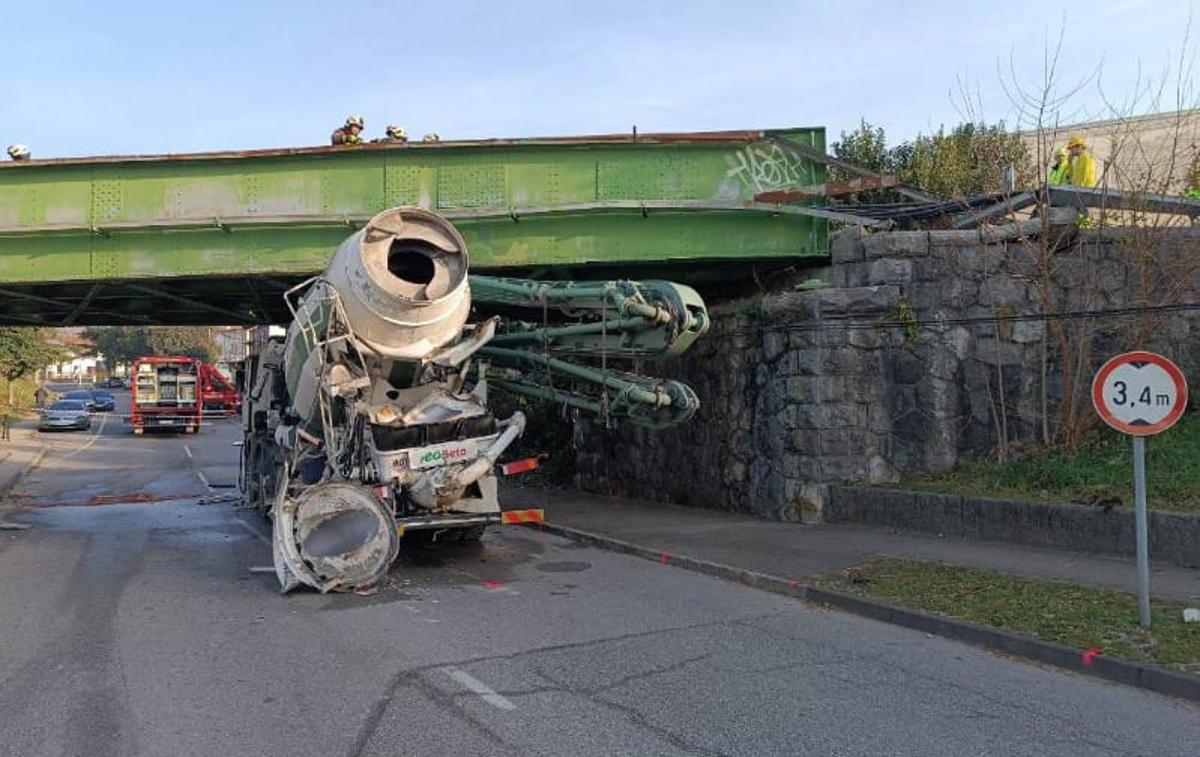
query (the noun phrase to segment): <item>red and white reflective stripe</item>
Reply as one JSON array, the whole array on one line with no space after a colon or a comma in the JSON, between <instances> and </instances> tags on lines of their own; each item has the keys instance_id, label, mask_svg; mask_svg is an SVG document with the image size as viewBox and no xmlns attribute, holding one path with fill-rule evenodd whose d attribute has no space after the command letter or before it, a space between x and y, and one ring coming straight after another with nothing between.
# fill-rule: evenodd
<instances>
[{"instance_id":1,"label":"red and white reflective stripe","mask_svg":"<svg viewBox=\"0 0 1200 757\"><path fill-rule=\"evenodd\" d=\"M504 524L515 524L533 522L542 522L544 519L544 511L541 509L529 509L525 510L516 510L506 511L501 513L501 522Z\"/></svg>"},{"instance_id":2,"label":"red and white reflective stripe","mask_svg":"<svg viewBox=\"0 0 1200 757\"><path fill-rule=\"evenodd\" d=\"M532 457L507 463L501 466L501 470L504 475L508 476L526 472L539 468L539 461L537 457Z\"/></svg>"}]
</instances>

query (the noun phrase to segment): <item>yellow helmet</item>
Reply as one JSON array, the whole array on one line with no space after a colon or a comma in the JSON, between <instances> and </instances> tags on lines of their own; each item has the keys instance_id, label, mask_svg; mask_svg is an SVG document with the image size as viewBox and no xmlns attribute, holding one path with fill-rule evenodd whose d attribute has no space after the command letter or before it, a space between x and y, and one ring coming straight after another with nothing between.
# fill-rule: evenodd
<instances>
[{"instance_id":1,"label":"yellow helmet","mask_svg":"<svg viewBox=\"0 0 1200 757\"><path fill-rule=\"evenodd\" d=\"M1065 158L1067 155L1067 149L1064 147L1058 147L1053 154L1057 158Z\"/></svg>"},{"instance_id":2,"label":"yellow helmet","mask_svg":"<svg viewBox=\"0 0 1200 757\"><path fill-rule=\"evenodd\" d=\"M1086 144L1082 136L1078 135L1072 135L1067 143L1067 149L1082 148L1086 148Z\"/></svg>"}]
</instances>

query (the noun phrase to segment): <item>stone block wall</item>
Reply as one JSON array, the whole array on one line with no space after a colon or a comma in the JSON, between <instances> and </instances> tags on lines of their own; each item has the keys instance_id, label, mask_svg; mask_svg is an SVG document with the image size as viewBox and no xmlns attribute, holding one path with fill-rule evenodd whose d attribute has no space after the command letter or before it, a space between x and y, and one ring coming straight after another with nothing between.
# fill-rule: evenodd
<instances>
[{"instance_id":1,"label":"stone block wall","mask_svg":"<svg viewBox=\"0 0 1200 757\"><path fill-rule=\"evenodd\" d=\"M821 273L829 288L807 291L788 291L712 307L713 329L681 361L646 366L650 372L683 380L695 387L703 405L691 423L672 430L606 429L593 420L576 427L577 485L590 490L750 513L787 520L817 520L830 482L891 482L908 473L944 471L969 455L989 452L1003 439L1015 446L1042 434L1043 348L1046 352L1045 389L1051 425L1062 396L1056 339L1047 337L1046 312L1076 315L1064 320L1093 346L1078 374L1090 377L1101 359L1133 347L1162 350L1189 371L1200 362L1200 311L1180 308L1158 316L1151 331L1135 345L1137 320L1120 309L1142 302L1196 302L1199 236L1188 230L1156 238L1150 266L1137 241L1117 234L1074 234L1057 229L1052 256L1034 242L985 238L979 231L843 232L833 238L830 266Z\"/></svg>"}]
</instances>

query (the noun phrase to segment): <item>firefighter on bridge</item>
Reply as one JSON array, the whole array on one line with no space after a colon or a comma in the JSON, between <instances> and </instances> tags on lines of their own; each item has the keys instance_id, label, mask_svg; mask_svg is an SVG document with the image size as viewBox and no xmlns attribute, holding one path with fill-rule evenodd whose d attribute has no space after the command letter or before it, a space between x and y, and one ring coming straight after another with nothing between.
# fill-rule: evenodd
<instances>
[{"instance_id":1,"label":"firefighter on bridge","mask_svg":"<svg viewBox=\"0 0 1200 757\"><path fill-rule=\"evenodd\" d=\"M363 144L363 139L361 135L364 127L364 122L361 116L355 115L351 115L346 120L345 124L332 132L331 137L331 145Z\"/></svg>"},{"instance_id":2,"label":"firefighter on bridge","mask_svg":"<svg viewBox=\"0 0 1200 757\"><path fill-rule=\"evenodd\" d=\"M387 125L385 132L385 137L372 140L373 143L406 143L408 140L406 130L404 126L392 125Z\"/></svg>"}]
</instances>

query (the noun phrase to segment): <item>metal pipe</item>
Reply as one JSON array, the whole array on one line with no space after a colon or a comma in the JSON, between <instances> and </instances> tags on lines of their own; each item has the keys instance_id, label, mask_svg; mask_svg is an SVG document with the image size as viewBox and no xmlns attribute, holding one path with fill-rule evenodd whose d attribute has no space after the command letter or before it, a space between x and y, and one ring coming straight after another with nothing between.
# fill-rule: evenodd
<instances>
[{"instance_id":1,"label":"metal pipe","mask_svg":"<svg viewBox=\"0 0 1200 757\"><path fill-rule=\"evenodd\" d=\"M628 319L578 324L567 326L535 329L497 334L490 340L489 345L510 345L523 344L538 345L563 337L601 334L606 330L615 333L652 328L643 318ZM620 351L614 348L610 352Z\"/></svg>"},{"instance_id":2,"label":"metal pipe","mask_svg":"<svg viewBox=\"0 0 1200 757\"><path fill-rule=\"evenodd\" d=\"M556 390L538 385L503 379L492 379L493 384L508 391L539 399L560 403L599 415L603 409L598 401L585 396Z\"/></svg>"},{"instance_id":3,"label":"metal pipe","mask_svg":"<svg viewBox=\"0 0 1200 757\"><path fill-rule=\"evenodd\" d=\"M466 487L490 471L498 458L507 448L524 430L526 421L523 413L517 411L506 421L507 427L495 442L480 454L478 458L458 473L455 477L455 484L460 487Z\"/></svg>"},{"instance_id":4,"label":"metal pipe","mask_svg":"<svg viewBox=\"0 0 1200 757\"><path fill-rule=\"evenodd\" d=\"M588 382L621 391L624 396L638 403L655 406L668 406L671 400L664 394L647 390L615 377L586 367L540 354L514 349L498 347L483 347L478 354L495 359L500 365L506 360L519 363L526 362L551 369Z\"/></svg>"}]
</instances>

